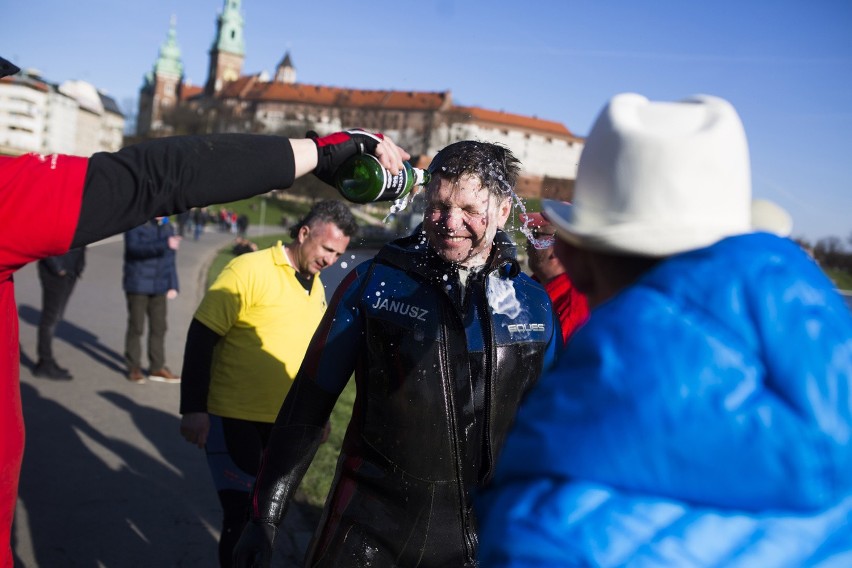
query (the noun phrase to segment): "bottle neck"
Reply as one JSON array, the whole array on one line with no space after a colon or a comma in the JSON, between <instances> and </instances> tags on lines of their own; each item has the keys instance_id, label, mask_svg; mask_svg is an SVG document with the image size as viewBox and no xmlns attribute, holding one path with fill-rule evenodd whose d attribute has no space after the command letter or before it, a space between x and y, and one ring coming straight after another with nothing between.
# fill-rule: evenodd
<instances>
[{"instance_id":1,"label":"bottle neck","mask_svg":"<svg viewBox=\"0 0 852 568\"><path fill-rule=\"evenodd\" d=\"M412 167L413 172L414 170L415 175L414 186L424 186L428 184L431 180L431 175L429 171L421 168Z\"/></svg>"}]
</instances>

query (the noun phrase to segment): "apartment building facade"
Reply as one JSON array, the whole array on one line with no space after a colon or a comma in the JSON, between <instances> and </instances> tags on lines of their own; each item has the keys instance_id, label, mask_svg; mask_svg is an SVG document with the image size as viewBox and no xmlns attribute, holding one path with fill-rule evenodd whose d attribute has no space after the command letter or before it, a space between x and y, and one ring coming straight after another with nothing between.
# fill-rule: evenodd
<instances>
[{"instance_id":1,"label":"apartment building facade","mask_svg":"<svg viewBox=\"0 0 852 568\"><path fill-rule=\"evenodd\" d=\"M85 156L101 151L115 151L122 147L125 119L114 99L84 81L67 81L61 84L52 83L42 78L37 71L25 70L14 76L0 79L0 155L18 155L31 152L46 154L58 153Z\"/></svg>"}]
</instances>

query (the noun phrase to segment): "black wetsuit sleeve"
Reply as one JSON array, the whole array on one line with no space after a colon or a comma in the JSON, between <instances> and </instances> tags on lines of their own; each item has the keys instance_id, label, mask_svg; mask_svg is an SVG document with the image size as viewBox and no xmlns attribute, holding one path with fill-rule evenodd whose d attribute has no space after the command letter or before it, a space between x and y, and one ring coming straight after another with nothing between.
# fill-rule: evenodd
<instances>
[{"instance_id":1,"label":"black wetsuit sleeve","mask_svg":"<svg viewBox=\"0 0 852 568\"><path fill-rule=\"evenodd\" d=\"M80 216L71 247L78 247L130 229L158 216L179 213L191 208L240 200L276 189L283 189L291 186L295 178L295 161L289 139L283 137L240 134L222 134L205 136L187 136L158 139L130 146L113 153L96 153L90 158L85 180Z\"/></svg>"},{"instance_id":2,"label":"black wetsuit sleeve","mask_svg":"<svg viewBox=\"0 0 852 568\"><path fill-rule=\"evenodd\" d=\"M188 329L181 377L180 396L180 413L185 414L195 412L207 412L207 400L211 378L212 361L214 348L221 338L216 332L206 326L194 317Z\"/></svg>"},{"instance_id":3,"label":"black wetsuit sleeve","mask_svg":"<svg viewBox=\"0 0 852 568\"><path fill-rule=\"evenodd\" d=\"M354 314L362 294L361 272L355 270L339 285L312 339L299 370L278 414L264 454L251 501L250 518L256 522L278 524L319 447L324 427L340 395L356 367L356 357L362 329L360 319L346 314ZM349 353L341 357L341 348L330 349L326 347L338 341L347 343Z\"/></svg>"},{"instance_id":4,"label":"black wetsuit sleeve","mask_svg":"<svg viewBox=\"0 0 852 568\"><path fill-rule=\"evenodd\" d=\"M287 395L274 425L256 480L251 504L250 519L257 521L279 524L295 491L308 469L321 442L324 426L337 400L337 396L321 389L313 381L298 376Z\"/></svg>"}]
</instances>

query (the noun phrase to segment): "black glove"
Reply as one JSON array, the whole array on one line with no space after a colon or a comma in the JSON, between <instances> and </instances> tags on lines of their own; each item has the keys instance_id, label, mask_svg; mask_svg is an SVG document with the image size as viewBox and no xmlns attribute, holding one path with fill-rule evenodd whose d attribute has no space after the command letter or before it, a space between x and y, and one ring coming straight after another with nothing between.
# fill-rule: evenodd
<instances>
[{"instance_id":1,"label":"black glove","mask_svg":"<svg viewBox=\"0 0 852 568\"><path fill-rule=\"evenodd\" d=\"M308 132L306 136L314 141L317 146L318 154L318 164L313 173L317 178L330 185L334 185L334 175L341 164L353 155L367 153L373 153L384 135L378 133L371 133L361 129L354 129L341 132L337 132L320 138L317 133L312 131Z\"/></svg>"},{"instance_id":2,"label":"black glove","mask_svg":"<svg viewBox=\"0 0 852 568\"><path fill-rule=\"evenodd\" d=\"M273 550L273 545L277 532L277 527L270 523L252 520L247 523L233 551L233 564L235 568L268 568L271 562Z\"/></svg>"}]
</instances>

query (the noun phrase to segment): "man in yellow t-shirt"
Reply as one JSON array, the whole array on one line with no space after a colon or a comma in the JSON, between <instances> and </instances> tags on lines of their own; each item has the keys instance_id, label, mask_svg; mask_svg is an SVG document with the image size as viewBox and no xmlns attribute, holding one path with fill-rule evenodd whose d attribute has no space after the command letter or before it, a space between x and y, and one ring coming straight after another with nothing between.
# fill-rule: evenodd
<instances>
[{"instance_id":1,"label":"man in yellow t-shirt","mask_svg":"<svg viewBox=\"0 0 852 568\"><path fill-rule=\"evenodd\" d=\"M325 293L318 273L336 261L345 250L358 227L346 204L339 201L324 201L317 204L291 231L292 242L284 246L280 242L268 249L241 255L230 262L208 290L195 314L187 335L181 389L181 433L187 441L206 449L208 462L224 513L218 554L222 566L230 565L232 549L246 521L249 498L262 454L278 412L300 366L305 352L326 308Z\"/></svg>"}]
</instances>

